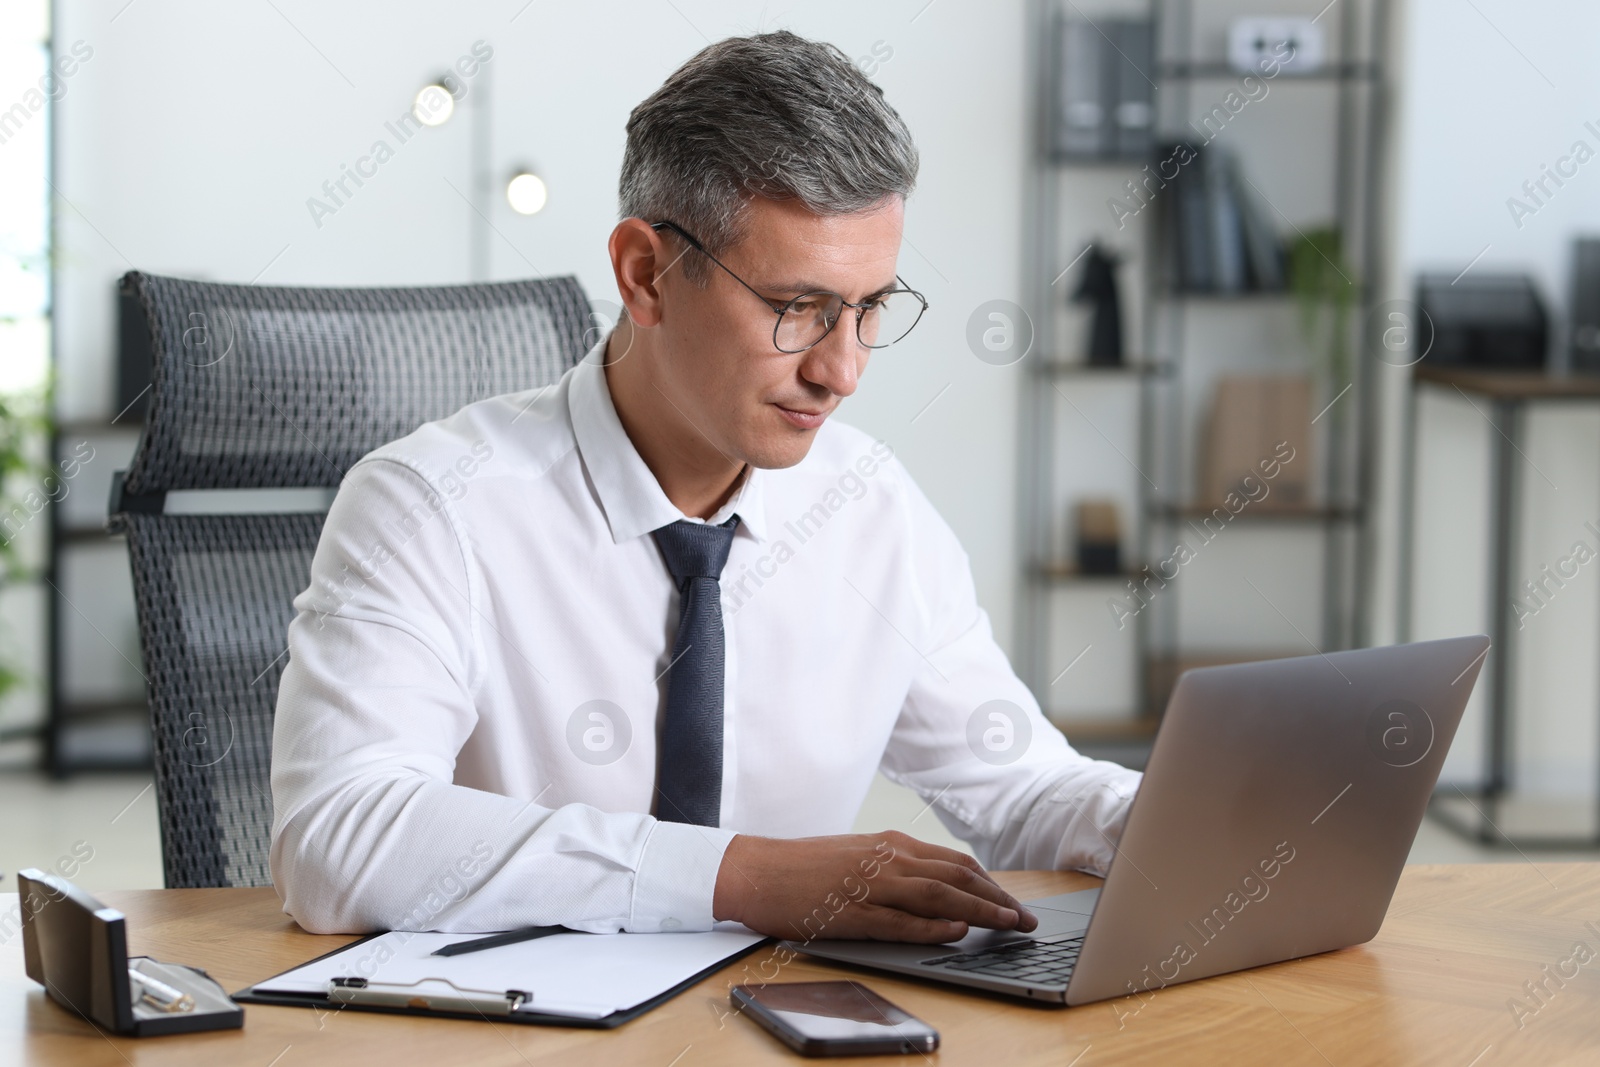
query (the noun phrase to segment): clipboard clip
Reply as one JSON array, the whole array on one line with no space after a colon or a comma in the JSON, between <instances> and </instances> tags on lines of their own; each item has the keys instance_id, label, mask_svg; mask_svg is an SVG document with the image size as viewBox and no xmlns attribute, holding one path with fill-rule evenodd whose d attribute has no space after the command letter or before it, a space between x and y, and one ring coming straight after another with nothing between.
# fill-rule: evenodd
<instances>
[{"instance_id":1,"label":"clipboard clip","mask_svg":"<svg viewBox=\"0 0 1600 1067\"><path fill-rule=\"evenodd\" d=\"M409 983L375 983L360 977L335 977L330 979L327 995L330 1001L352 1004L398 1007L421 1010L461 1011L506 1015L529 1009L533 1000L532 992L517 990L494 991L464 989L445 978L428 978ZM454 995L419 992L418 988L426 983L442 983L455 991Z\"/></svg>"}]
</instances>

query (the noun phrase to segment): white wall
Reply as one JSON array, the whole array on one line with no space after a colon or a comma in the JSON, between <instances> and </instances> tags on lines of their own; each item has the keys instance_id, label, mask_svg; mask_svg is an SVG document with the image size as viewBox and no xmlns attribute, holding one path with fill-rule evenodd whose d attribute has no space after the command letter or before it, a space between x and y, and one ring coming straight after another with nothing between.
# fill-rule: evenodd
<instances>
[{"instance_id":1,"label":"white wall","mask_svg":"<svg viewBox=\"0 0 1600 1067\"><path fill-rule=\"evenodd\" d=\"M1406 8L1404 62L1397 133L1393 294L1405 298L1417 269L1460 270L1482 252L1474 270L1525 270L1534 274L1558 322L1566 313L1570 237L1600 234L1600 161L1592 161L1519 227L1506 203L1581 138L1600 152L1600 139L1583 126L1588 120L1600 127L1600 89L1593 76L1592 44L1600 35L1600 8L1580 0L1475 0L1476 10L1455 0L1413 0ZM1488 405L1434 392L1425 401L1418 498L1417 638L1489 627L1486 551ZM1593 792L1599 690L1595 655L1600 634L1600 567L1589 566L1520 632L1513 674L1518 725L1514 740L1518 786L1541 793ZM1600 517L1600 415L1594 406L1537 409L1516 462L1524 502L1518 513L1521 542L1512 570L1518 585L1567 553L1578 539L1600 548L1582 524ZM1446 779L1474 781L1480 770L1485 676L1446 770ZM1391 493L1379 572L1380 622L1392 619L1395 539ZM1383 451L1391 471L1397 461L1395 408Z\"/></svg>"},{"instance_id":2,"label":"white wall","mask_svg":"<svg viewBox=\"0 0 1600 1067\"><path fill-rule=\"evenodd\" d=\"M533 218L514 215L497 192L488 207L492 278L575 273L594 299L616 298L604 245L616 217L616 181L628 111L709 39L780 28L835 42L851 57L884 56L873 76L911 126L922 154L921 181L908 210L901 273L932 305L914 340L877 356L842 418L890 441L961 538L972 558L979 596L1008 648L1013 619L1017 375L978 361L967 349L963 330L972 308L992 298L1020 299L1024 91L1022 6L962 0L904 0L867 6L826 0L791 8L684 0L667 3L350 3L202 4L144 0L131 6L60 0L57 49L81 40L94 50L60 102L60 283L56 308L63 415L110 417L115 279L128 269L263 284L374 285L468 281L473 210L470 148L472 94L487 85L494 99L493 153L499 183L520 163L532 164L550 184L550 206ZM455 119L398 146L383 124L406 110L416 90L482 38L495 52ZM382 137L397 150L337 213L316 225L305 202Z\"/></svg>"}]
</instances>

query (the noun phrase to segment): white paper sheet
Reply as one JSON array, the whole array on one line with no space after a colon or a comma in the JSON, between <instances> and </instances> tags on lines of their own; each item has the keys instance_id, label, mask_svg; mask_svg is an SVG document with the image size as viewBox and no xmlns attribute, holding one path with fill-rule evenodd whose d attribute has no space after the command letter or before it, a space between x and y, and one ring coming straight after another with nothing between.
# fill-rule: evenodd
<instances>
[{"instance_id":1,"label":"white paper sheet","mask_svg":"<svg viewBox=\"0 0 1600 1067\"><path fill-rule=\"evenodd\" d=\"M326 992L332 977L365 977L371 986L405 985L426 980L447 980L459 989L499 994L510 989L533 993L526 1010L582 1018L598 1018L637 1006L763 939L738 923L719 923L713 931L688 933L618 934L566 933L450 957L431 956L436 948L482 935L399 931L387 933L255 985L255 992ZM441 981L428 981L414 990L421 995L448 995L452 989Z\"/></svg>"}]
</instances>

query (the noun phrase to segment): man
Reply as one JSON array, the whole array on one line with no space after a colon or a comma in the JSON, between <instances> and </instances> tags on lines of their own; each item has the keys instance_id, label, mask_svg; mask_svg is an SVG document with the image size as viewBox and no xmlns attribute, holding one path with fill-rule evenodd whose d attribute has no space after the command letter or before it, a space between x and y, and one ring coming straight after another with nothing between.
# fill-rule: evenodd
<instances>
[{"instance_id":1,"label":"man","mask_svg":"<svg viewBox=\"0 0 1600 1067\"><path fill-rule=\"evenodd\" d=\"M1107 868L1139 775L1077 754L1047 721L994 642L959 542L887 447L829 417L856 389L871 353L914 325L924 305L895 269L917 156L905 123L837 49L778 32L708 46L631 114L610 256L626 316L553 388L478 402L366 457L350 471L331 510L291 635L274 730L272 872L287 911L313 932L385 928L478 931L557 923L589 931L697 930L728 918L770 935L948 941L980 927L1031 930L1036 920L966 855L897 833L846 834L876 771L920 792L938 818L992 866ZM996 758L984 736L1009 730L1017 750Z\"/></svg>"}]
</instances>

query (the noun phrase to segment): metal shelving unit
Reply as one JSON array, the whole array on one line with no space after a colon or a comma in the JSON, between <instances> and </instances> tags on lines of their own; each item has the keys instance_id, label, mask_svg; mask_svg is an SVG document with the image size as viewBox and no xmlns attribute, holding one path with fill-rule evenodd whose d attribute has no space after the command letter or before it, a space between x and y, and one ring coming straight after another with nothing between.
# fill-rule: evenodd
<instances>
[{"instance_id":1,"label":"metal shelving unit","mask_svg":"<svg viewBox=\"0 0 1600 1067\"><path fill-rule=\"evenodd\" d=\"M1294 311L1289 292L1176 292L1169 284L1161 235L1165 205L1157 194L1152 217L1136 219L1142 230L1136 254L1119 271L1125 307L1138 307L1138 356L1121 368L1072 363L1059 332L1056 308L1065 295L1057 282L1086 242L1070 244L1061 235L1069 183L1104 186L1108 167L1134 177L1149 159L1057 161L1047 155L1052 45L1058 17L1095 18L1067 0L1035 0L1031 13L1035 42L1035 139L1031 194L1037 222L1031 256L1031 304L1037 339L1036 379L1024 401L1022 511L1025 592L1019 600L1019 668L1049 714L1052 685L1077 649L1057 647L1054 621L1062 592L1096 583L1138 583L1172 548L1183 525L1211 512L1172 487L1186 485L1185 466L1197 441L1186 431L1194 397L1207 383L1191 333L1197 317L1284 315ZM1328 142L1334 171L1328 221L1341 232L1345 259L1359 275L1350 323L1349 382L1319 381L1318 420L1321 493L1307 507L1247 509L1234 518L1257 532L1311 528L1320 538L1321 629L1314 643L1318 650L1359 646L1364 639L1365 593L1361 564L1367 546L1367 502L1371 499L1372 375L1364 373L1360 316L1378 269L1376 174L1382 101L1381 37L1389 16L1386 0L1351 0L1323 13L1330 61L1315 73L1279 75L1272 90L1291 83L1332 115ZM1136 392L1137 443L1127 463L1138 493L1120 574L1079 574L1055 530L1067 501L1060 496L1057 468L1062 419L1080 415L1071 393L1087 382L1116 382ZM1073 739L1138 747L1154 735L1169 684L1194 655L1217 662L1311 652L1311 637L1279 649L1186 648L1179 631L1180 578L1133 619L1136 654L1128 706L1118 721L1051 716ZM1185 139L1181 124L1241 74L1215 58L1217 17L1210 18L1210 36L1197 32L1208 0L1153 0L1146 13L1155 21L1156 61L1147 74L1155 88L1156 144ZM1280 238L1295 226L1279 213L1274 219ZM1275 12L1312 17L1319 5ZM1304 107L1304 99L1275 101L1276 108ZM1242 167L1251 172L1251 153L1238 152Z\"/></svg>"}]
</instances>

